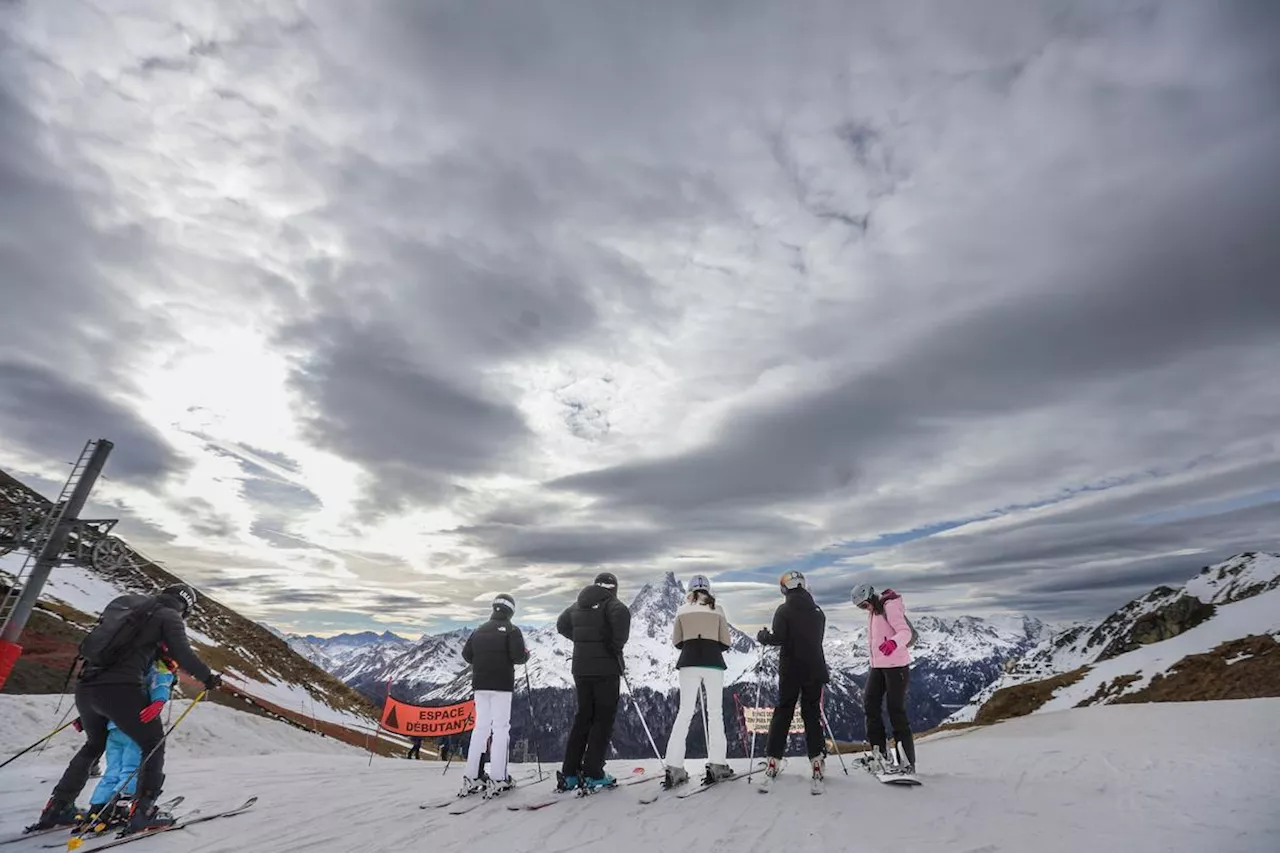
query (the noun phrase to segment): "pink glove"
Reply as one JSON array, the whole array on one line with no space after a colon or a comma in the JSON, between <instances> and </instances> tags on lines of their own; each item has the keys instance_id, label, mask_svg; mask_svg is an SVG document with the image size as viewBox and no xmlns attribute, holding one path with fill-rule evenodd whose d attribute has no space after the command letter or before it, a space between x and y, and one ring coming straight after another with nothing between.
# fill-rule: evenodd
<instances>
[{"instance_id":1,"label":"pink glove","mask_svg":"<svg viewBox=\"0 0 1280 853\"><path fill-rule=\"evenodd\" d=\"M139 715L140 722L147 723L158 717L165 703L161 700L157 700L152 702L141 711Z\"/></svg>"},{"instance_id":2,"label":"pink glove","mask_svg":"<svg viewBox=\"0 0 1280 853\"><path fill-rule=\"evenodd\" d=\"M893 654L897 647L896 642L891 638L887 638L879 645L879 650L881 654L887 657Z\"/></svg>"}]
</instances>

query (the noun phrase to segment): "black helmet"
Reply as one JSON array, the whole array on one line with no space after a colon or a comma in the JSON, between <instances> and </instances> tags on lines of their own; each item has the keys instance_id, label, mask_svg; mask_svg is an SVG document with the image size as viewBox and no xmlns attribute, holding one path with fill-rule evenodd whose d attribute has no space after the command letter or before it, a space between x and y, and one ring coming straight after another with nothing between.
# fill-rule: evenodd
<instances>
[{"instance_id":1,"label":"black helmet","mask_svg":"<svg viewBox=\"0 0 1280 853\"><path fill-rule=\"evenodd\" d=\"M502 593L495 597L492 603L492 607L495 612L504 611L508 617L513 616L515 611L515 600L510 594Z\"/></svg>"},{"instance_id":2,"label":"black helmet","mask_svg":"<svg viewBox=\"0 0 1280 853\"><path fill-rule=\"evenodd\" d=\"M192 587L184 583L179 583L167 587L162 590L160 595L169 596L181 602L182 606L182 613L183 617L187 616L190 611L196 604L196 592Z\"/></svg>"},{"instance_id":3,"label":"black helmet","mask_svg":"<svg viewBox=\"0 0 1280 853\"><path fill-rule=\"evenodd\" d=\"M616 593L618 585L617 579L614 574L607 572L601 572L595 578L594 585L607 589Z\"/></svg>"}]
</instances>

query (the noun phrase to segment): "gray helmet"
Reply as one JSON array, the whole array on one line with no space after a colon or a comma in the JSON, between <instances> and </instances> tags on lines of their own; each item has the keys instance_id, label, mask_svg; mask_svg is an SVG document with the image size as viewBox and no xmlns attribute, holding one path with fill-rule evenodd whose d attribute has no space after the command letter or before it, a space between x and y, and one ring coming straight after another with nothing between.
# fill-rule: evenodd
<instances>
[{"instance_id":1,"label":"gray helmet","mask_svg":"<svg viewBox=\"0 0 1280 853\"><path fill-rule=\"evenodd\" d=\"M856 606L870 599L875 593L874 587L871 584L863 582L856 585L853 589L851 595L852 603Z\"/></svg>"},{"instance_id":2,"label":"gray helmet","mask_svg":"<svg viewBox=\"0 0 1280 853\"><path fill-rule=\"evenodd\" d=\"M690 593L701 590L711 593L711 583L707 577L699 574L693 576L690 580L688 589Z\"/></svg>"}]
</instances>

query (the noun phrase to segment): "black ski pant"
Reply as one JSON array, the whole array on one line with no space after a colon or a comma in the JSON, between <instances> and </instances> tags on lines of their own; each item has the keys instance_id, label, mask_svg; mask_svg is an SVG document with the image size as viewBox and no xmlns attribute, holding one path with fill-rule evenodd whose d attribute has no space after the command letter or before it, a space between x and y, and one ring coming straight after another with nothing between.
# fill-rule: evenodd
<instances>
[{"instance_id":1,"label":"black ski pant","mask_svg":"<svg viewBox=\"0 0 1280 853\"><path fill-rule=\"evenodd\" d=\"M790 726L794 716L796 703L800 702L801 716L804 724L807 754L810 759L823 754L825 744L821 720L821 701L824 684L820 681L800 681L793 677L781 676L779 683L779 700L773 712L765 750L767 757L782 759L789 733Z\"/></svg>"},{"instance_id":2,"label":"black ski pant","mask_svg":"<svg viewBox=\"0 0 1280 853\"><path fill-rule=\"evenodd\" d=\"M867 736L869 743L883 754L887 754L886 734L883 705L887 696L888 714L895 738L902 747L908 763L915 765L915 754L912 734L906 708L906 700L909 678L909 666L870 669L864 693L864 702Z\"/></svg>"},{"instance_id":3,"label":"black ski pant","mask_svg":"<svg viewBox=\"0 0 1280 853\"><path fill-rule=\"evenodd\" d=\"M87 782L92 766L102 755L106 747L109 721L139 745L143 758L136 780L136 800L159 797L163 782L164 749L163 745L164 725L158 716L147 723L140 722L139 714L151 702L146 688L140 684L95 684L91 682L78 684L75 694L76 705L86 741L70 762L53 791L53 798L73 804Z\"/></svg>"},{"instance_id":4,"label":"black ski pant","mask_svg":"<svg viewBox=\"0 0 1280 853\"><path fill-rule=\"evenodd\" d=\"M620 695L620 676L574 676L578 705L568 738L561 774L567 776L583 775L593 778L603 777L605 756L615 722Z\"/></svg>"}]
</instances>

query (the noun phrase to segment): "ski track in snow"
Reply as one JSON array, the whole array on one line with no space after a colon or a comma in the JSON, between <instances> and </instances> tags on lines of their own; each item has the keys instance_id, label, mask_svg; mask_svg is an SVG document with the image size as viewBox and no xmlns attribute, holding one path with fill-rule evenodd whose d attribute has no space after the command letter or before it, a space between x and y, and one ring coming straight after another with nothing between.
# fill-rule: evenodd
<instances>
[{"instance_id":1,"label":"ski track in snow","mask_svg":"<svg viewBox=\"0 0 1280 853\"><path fill-rule=\"evenodd\" d=\"M136 853L255 851L323 853L420 849L458 851L482 847L514 853L561 853L604 848L613 853L877 850L960 853L1076 853L1114 850L1135 853L1274 853L1280 849L1280 819L1273 798L1280 785L1280 699L1109 706L1036 714L984 729L948 732L918 742L922 787L902 789L880 784L860 769L843 776L837 756L828 758L826 794L810 795L803 758L793 756L771 794L759 795L753 779L730 782L686 801L667 795L647 807L637 800L655 782L568 801L539 812L510 812L507 802L546 795L551 781L482 806L463 816L416 808L419 803L454 793L463 769L457 762L442 776L443 764L369 757L350 747L270 721L214 706L196 708L179 729L167 761L166 795L185 795L184 809L218 810L256 793L261 798L251 813L140 841ZM40 757L25 756L0 772L0 835L7 836L34 818L79 738L67 731ZM53 728L55 696L0 696L0 749L10 754ZM638 765L656 771L659 762L611 760L608 769L622 780ZM36 851L48 837L9 845L5 853ZM685 767L696 777L703 763L692 757Z\"/></svg>"}]
</instances>

